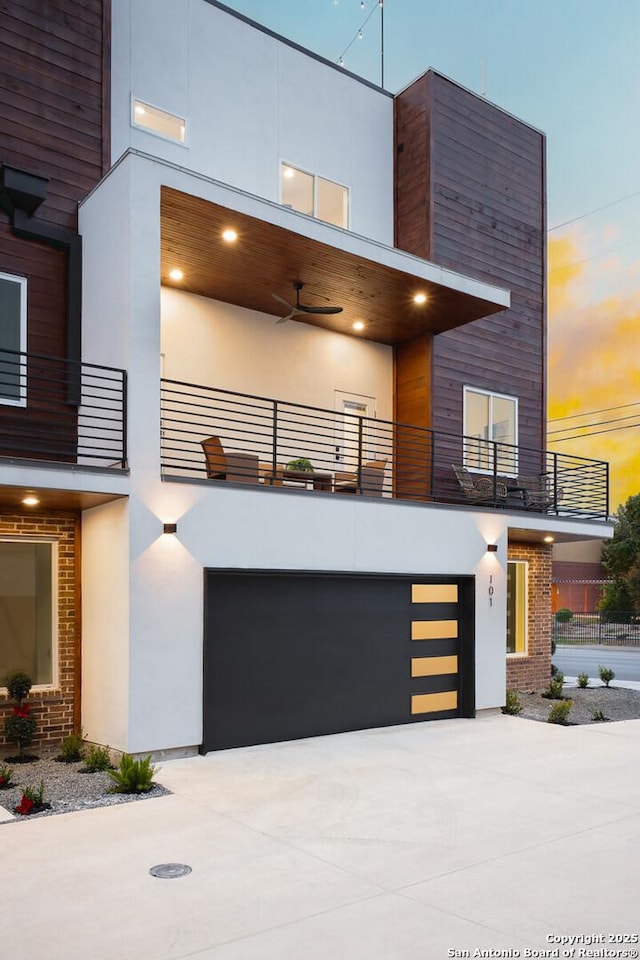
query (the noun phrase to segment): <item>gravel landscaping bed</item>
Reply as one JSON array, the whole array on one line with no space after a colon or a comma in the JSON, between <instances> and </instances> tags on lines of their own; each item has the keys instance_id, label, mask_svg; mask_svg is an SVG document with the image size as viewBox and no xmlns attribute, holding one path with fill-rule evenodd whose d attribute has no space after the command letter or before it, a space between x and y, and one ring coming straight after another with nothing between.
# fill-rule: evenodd
<instances>
[{"instance_id":1,"label":"gravel landscaping bed","mask_svg":"<svg viewBox=\"0 0 640 960\"><path fill-rule=\"evenodd\" d=\"M572 699L573 705L568 717L568 724L587 724L600 722L593 719L593 712L600 709L608 719L614 721L640 719L640 691L621 687L594 686L583 689L573 686L564 685L563 690L564 699ZM517 693L523 709L519 716L526 719L546 721L552 706L561 701L545 699L540 693Z\"/></svg>"},{"instance_id":2,"label":"gravel landscaping bed","mask_svg":"<svg viewBox=\"0 0 640 960\"><path fill-rule=\"evenodd\" d=\"M107 772L82 773L83 762L63 763L55 759L56 754L49 751L33 749L40 759L29 763L12 763L14 786L0 790L0 805L12 813L19 803L25 786L38 790L42 779L44 783L44 801L51 804L51 808L24 816L16 815L16 820L24 820L91 808L143 800L168 794L169 790L156 783L149 793L137 794L112 794L108 792L114 784ZM0 757L0 764L5 761Z\"/></svg>"}]
</instances>

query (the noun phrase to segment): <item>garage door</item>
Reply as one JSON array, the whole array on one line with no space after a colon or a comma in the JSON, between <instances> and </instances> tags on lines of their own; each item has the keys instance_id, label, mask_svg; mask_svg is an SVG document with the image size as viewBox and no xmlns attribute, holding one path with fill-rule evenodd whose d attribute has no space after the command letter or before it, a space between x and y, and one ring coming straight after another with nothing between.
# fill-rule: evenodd
<instances>
[{"instance_id":1,"label":"garage door","mask_svg":"<svg viewBox=\"0 0 640 960\"><path fill-rule=\"evenodd\" d=\"M474 578L435 578L392 576L207 571L205 581L204 691L203 751L279 741L421 720L474 715Z\"/></svg>"}]
</instances>

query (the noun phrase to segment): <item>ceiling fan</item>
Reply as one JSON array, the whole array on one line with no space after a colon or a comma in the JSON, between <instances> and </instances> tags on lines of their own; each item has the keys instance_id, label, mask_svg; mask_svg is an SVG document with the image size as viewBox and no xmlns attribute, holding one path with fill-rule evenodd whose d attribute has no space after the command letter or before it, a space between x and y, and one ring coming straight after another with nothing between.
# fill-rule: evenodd
<instances>
[{"instance_id":1,"label":"ceiling fan","mask_svg":"<svg viewBox=\"0 0 640 960\"><path fill-rule=\"evenodd\" d=\"M273 299L284 305L289 309L289 313L283 317L278 319L275 323L283 323L296 316L308 314L315 315L334 315L342 312L343 307L339 306L317 306L305 305L300 303L300 293L305 285L301 281L296 281L293 285L296 292L296 301L295 305L274 293L272 295Z\"/></svg>"}]
</instances>

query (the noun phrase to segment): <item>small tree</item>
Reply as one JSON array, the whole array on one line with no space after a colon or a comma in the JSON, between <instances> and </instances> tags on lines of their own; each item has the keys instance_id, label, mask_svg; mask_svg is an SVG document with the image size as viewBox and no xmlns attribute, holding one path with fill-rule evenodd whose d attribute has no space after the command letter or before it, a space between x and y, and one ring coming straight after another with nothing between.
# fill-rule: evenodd
<instances>
[{"instance_id":1,"label":"small tree","mask_svg":"<svg viewBox=\"0 0 640 960\"><path fill-rule=\"evenodd\" d=\"M613 538L603 546L602 562L612 581L606 585L599 606L606 619L613 619L613 614L623 614L624 620L619 616L615 616L616 622L629 622L634 615L640 611L640 493L632 496L618 509Z\"/></svg>"},{"instance_id":2,"label":"small tree","mask_svg":"<svg viewBox=\"0 0 640 960\"><path fill-rule=\"evenodd\" d=\"M36 727L36 720L31 714L29 705L25 701L33 684L28 674L17 672L7 676L6 685L10 698L16 702L12 709L12 713L5 719L5 735L7 739L17 745L20 759L24 758L24 749L32 742Z\"/></svg>"}]
</instances>

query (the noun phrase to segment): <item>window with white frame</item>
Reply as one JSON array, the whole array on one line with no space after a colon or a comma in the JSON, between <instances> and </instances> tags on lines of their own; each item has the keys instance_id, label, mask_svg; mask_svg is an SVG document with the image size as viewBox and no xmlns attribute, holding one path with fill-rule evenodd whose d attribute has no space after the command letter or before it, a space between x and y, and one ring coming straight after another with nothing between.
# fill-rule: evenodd
<instances>
[{"instance_id":1,"label":"window with white frame","mask_svg":"<svg viewBox=\"0 0 640 960\"><path fill-rule=\"evenodd\" d=\"M26 404L26 374L24 357L19 354L26 350L27 304L27 278L0 273L0 404L22 406Z\"/></svg>"},{"instance_id":2,"label":"window with white frame","mask_svg":"<svg viewBox=\"0 0 640 960\"><path fill-rule=\"evenodd\" d=\"M133 99L133 108L132 123L156 135L182 144L186 143L186 123L185 119L162 110L138 99Z\"/></svg>"},{"instance_id":3,"label":"window with white frame","mask_svg":"<svg viewBox=\"0 0 640 960\"><path fill-rule=\"evenodd\" d=\"M484 472L492 472L495 466L498 473L510 476L517 475L518 402L516 398L470 387L464 387L463 405L464 409L464 465L469 469Z\"/></svg>"},{"instance_id":4,"label":"window with white frame","mask_svg":"<svg viewBox=\"0 0 640 960\"><path fill-rule=\"evenodd\" d=\"M0 679L16 671L24 672L29 675L35 685L51 686L56 683L57 637L57 546L56 542L22 538L15 540L0 540Z\"/></svg>"},{"instance_id":5,"label":"window with white frame","mask_svg":"<svg viewBox=\"0 0 640 960\"><path fill-rule=\"evenodd\" d=\"M527 653L528 588L528 563L524 561L508 561L507 566L507 654L518 654L523 655Z\"/></svg>"},{"instance_id":6,"label":"window with white frame","mask_svg":"<svg viewBox=\"0 0 640 960\"><path fill-rule=\"evenodd\" d=\"M281 203L297 211L343 228L348 228L349 194L348 188L314 174L308 173L283 162L281 168Z\"/></svg>"}]
</instances>

